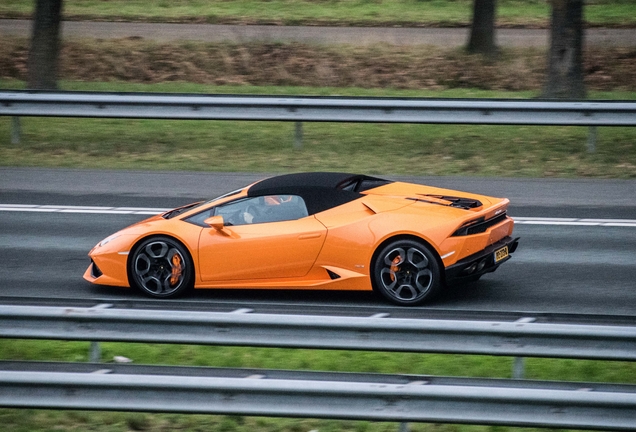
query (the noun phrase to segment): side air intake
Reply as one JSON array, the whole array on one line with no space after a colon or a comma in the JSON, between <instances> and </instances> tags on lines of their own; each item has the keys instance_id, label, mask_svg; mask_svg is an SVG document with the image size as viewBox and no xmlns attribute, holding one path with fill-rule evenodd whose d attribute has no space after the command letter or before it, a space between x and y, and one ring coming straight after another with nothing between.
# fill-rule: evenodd
<instances>
[{"instance_id":1,"label":"side air intake","mask_svg":"<svg viewBox=\"0 0 636 432\"><path fill-rule=\"evenodd\" d=\"M334 272L330 270L326 269L327 272L329 276L332 280L339 279L340 277L340 275L339 275Z\"/></svg>"}]
</instances>

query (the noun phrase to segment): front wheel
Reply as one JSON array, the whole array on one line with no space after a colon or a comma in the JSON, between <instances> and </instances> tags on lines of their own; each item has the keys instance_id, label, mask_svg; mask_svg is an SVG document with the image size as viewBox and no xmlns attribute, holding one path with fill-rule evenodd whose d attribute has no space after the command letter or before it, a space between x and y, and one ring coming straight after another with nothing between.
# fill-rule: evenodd
<instances>
[{"instance_id":1,"label":"front wheel","mask_svg":"<svg viewBox=\"0 0 636 432\"><path fill-rule=\"evenodd\" d=\"M373 263L372 282L374 290L395 304L406 306L420 304L430 299L439 291L441 285L440 268L434 255L425 245L413 240L396 240L380 250Z\"/></svg>"},{"instance_id":2,"label":"front wheel","mask_svg":"<svg viewBox=\"0 0 636 432\"><path fill-rule=\"evenodd\" d=\"M154 237L145 240L135 248L129 261L129 280L132 286L137 288L149 296L160 298L176 297L192 287L194 274L193 265L189 255L183 246L173 239L168 237Z\"/></svg>"}]
</instances>

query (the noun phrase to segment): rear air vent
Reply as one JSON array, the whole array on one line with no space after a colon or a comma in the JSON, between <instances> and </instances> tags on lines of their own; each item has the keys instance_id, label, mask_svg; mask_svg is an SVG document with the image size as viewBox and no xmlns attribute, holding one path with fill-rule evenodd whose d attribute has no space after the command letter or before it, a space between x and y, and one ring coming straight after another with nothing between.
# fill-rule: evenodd
<instances>
[{"instance_id":1,"label":"rear air vent","mask_svg":"<svg viewBox=\"0 0 636 432\"><path fill-rule=\"evenodd\" d=\"M424 195L419 193L417 198L410 197L406 199L408 199L416 201L452 207L459 208L466 210L482 207L483 204L478 200L473 199L449 196L435 195L430 194Z\"/></svg>"},{"instance_id":2,"label":"rear air vent","mask_svg":"<svg viewBox=\"0 0 636 432\"><path fill-rule=\"evenodd\" d=\"M474 199L450 196L434 195L428 194L430 195L425 195L430 197L439 199L451 202L450 206L465 209L469 209L481 207L482 203L478 200Z\"/></svg>"},{"instance_id":3,"label":"rear air vent","mask_svg":"<svg viewBox=\"0 0 636 432\"><path fill-rule=\"evenodd\" d=\"M493 226L498 224L506 219L507 215L505 212L488 220L485 220L482 218L476 219L468 222L463 225L458 230L453 233L453 236L462 236L478 234L485 232L489 228Z\"/></svg>"}]
</instances>

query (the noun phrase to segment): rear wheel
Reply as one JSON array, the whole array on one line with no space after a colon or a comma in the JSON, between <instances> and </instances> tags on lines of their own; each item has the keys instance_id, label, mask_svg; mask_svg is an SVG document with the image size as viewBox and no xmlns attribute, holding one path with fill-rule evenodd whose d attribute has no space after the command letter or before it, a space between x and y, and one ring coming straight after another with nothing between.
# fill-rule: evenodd
<instances>
[{"instance_id":1,"label":"rear wheel","mask_svg":"<svg viewBox=\"0 0 636 432\"><path fill-rule=\"evenodd\" d=\"M390 301L399 305L415 305L420 304L432 298L440 290L441 282L439 265L433 253L425 246L419 242L412 240L396 240L381 249L374 262L372 277L373 288Z\"/></svg>"},{"instance_id":2,"label":"rear wheel","mask_svg":"<svg viewBox=\"0 0 636 432\"><path fill-rule=\"evenodd\" d=\"M134 250L129 261L129 280L132 286L137 288L149 296L160 298L176 297L192 287L194 273L193 266L190 256L183 246L174 239L167 237L153 237L143 241Z\"/></svg>"}]
</instances>

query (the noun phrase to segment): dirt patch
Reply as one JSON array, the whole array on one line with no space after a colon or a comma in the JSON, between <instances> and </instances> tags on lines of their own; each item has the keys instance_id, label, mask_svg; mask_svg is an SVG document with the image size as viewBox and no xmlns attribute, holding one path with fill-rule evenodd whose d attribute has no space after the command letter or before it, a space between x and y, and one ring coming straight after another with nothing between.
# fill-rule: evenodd
<instances>
[{"instance_id":1,"label":"dirt patch","mask_svg":"<svg viewBox=\"0 0 636 432\"><path fill-rule=\"evenodd\" d=\"M121 22L169 23L192 24L252 25L291 26L321 26L344 27L393 27L416 28L463 28L470 27L470 21L458 19L452 20L428 20L424 22L405 19L394 20L338 18L329 19L313 18L260 18L241 16L223 16L213 15L201 16L193 15L171 16L145 16L141 15L133 16L83 13L75 14L66 12L62 18L66 21ZM495 28L500 29L548 29L550 23L547 17L543 17L535 19L528 18L526 22L499 16ZM634 22L584 22L584 28L635 28ZM29 20L33 17L31 13L27 13L11 11L2 11L0 15L0 19L22 19Z\"/></svg>"},{"instance_id":2,"label":"dirt patch","mask_svg":"<svg viewBox=\"0 0 636 432\"><path fill-rule=\"evenodd\" d=\"M503 50L496 61L477 55L468 55L462 50L447 50L431 47L399 47L382 45L370 47L321 47L299 44L244 44L181 43L159 44L137 39L99 40L65 43L61 51L60 78L70 80L101 81L113 80L148 83L180 81L208 84L226 84L417 89L473 88L516 91L541 89L545 79L546 55L544 51L533 49ZM623 48L587 49L584 58L585 79L588 90L613 90L636 91L636 49ZM0 47L0 78L25 79L28 40L8 39Z\"/></svg>"}]
</instances>

